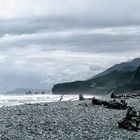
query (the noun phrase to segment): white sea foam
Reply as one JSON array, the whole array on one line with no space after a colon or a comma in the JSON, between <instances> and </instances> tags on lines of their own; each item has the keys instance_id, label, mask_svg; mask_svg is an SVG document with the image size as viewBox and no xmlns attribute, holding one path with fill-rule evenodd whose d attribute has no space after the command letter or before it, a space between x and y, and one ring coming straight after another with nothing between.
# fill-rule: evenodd
<instances>
[{"instance_id":1,"label":"white sea foam","mask_svg":"<svg viewBox=\"0 0 140 140\"><path fill-rule=\"evenodd\" d=\"M47 94L49 95L0 95L0 107L3 106L7 106L18 105L28 103L34 103L49 102L55 102L59 101L59 100L61 96L62 95L53 95ZM77 95L64 95L62 101L73 100L78 100L79 98L79 96ZM90 98L94 96L90 96L87 95L83 97Z\"/></svg>"}]
</instances>

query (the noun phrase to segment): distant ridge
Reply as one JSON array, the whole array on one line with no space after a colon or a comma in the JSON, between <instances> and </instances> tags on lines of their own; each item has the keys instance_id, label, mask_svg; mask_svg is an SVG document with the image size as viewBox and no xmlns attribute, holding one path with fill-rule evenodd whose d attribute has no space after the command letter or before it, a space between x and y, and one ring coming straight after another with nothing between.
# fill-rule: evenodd
<instances>
[{"instance_id":1,"label":"distant ridge","mask_svg":"<svg viewBox=\"0 0 140 140\"><path fill-rule=\"evenodd\" d=\"M39 93L37 94L41 94L43 90L45 93L45 94L49 94L50 92L46 89L39 89L25 88L16 88L18 89L14 89L14 90L3 93L5 95L15 95L13 94L17 95L21 95L25 94L30 91L33 93L31 94Z\"/></svg>"},{"instance_id":2,"label":"distant ridge","mask_svg":"<svg viewBox=\"0 0 140 140\"><path fill-rule=\"evenodd\" d=\"M127 62L123 62L119 64L117 64L109 68L103 72L99 74L98 74L91 78L102 76L114 71L124 71L122 72L132 71L136 70L139 65L140 67L140 58L136 58L131 61Z\"/></svg>"},{"instance_id":3,"label":"distant ridge","mask_svg":"<svg viewBox=\"0 0 140 140\"><path fill-rule=\"evenodd\" d=\"M124 88L124 92L128 92L130 89L130 91L138 90L139 84L140 81L135 80L138 78L139 80L139 74L136 75L138 76L134 76L138 70L140 65L140 58L137 58L129 62L124 62L120 64L115 65L111 67L105 71L87 80L83 81L77 81L73 82L56 84L52 89L53 94L63 94L61 93L70 94L77 94L81 93L86 94L96 94L105 95L109 93L113 90L114 90L116 94L122 90L122 92ZM134 90L133 89L133 87L135 87ZM117 90L117 89L121 89L121 90ZM133 82L136 81L138 82ZM135 84L132 84L133 83Z\"/></svg>"}]
</instances>

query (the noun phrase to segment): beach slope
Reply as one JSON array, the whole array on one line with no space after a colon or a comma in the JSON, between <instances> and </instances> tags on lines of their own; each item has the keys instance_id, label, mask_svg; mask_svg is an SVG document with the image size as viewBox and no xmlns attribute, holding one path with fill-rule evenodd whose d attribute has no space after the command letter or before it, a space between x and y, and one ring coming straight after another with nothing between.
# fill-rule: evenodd
<instances>
[{"instance_id":1,"label":"beach slope","mask_svg":"<svg viewBox=\"0 0 140 140\"><path fill-rule=\"evenodd\" d=\"M118 110L108 109L101 106L92 105L90 100L85 101L69 101L61 102L47 103L31 104L27 104L16 106L6 107L4 106L0 108L0 139L3 140L95 140L120 140L133 139L140 140L140 132L133 132L118 128L117 121L125 116L126 110ZM135 106L139 110L139 101L135 99L133 100L128 100L129 105Z\"/></svg>"}]
</instances>

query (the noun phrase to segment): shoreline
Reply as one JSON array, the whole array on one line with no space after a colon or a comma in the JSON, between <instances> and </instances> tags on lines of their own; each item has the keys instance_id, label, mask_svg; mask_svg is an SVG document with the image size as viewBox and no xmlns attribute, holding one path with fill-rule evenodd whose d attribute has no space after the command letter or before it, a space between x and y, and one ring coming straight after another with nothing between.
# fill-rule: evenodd
<instances>
[{"instance_id":1,"label":"shoreline","mask_svg":"<svg viewBox=\"0 0 140 140\"><path fill-rule=\"evenodd\" d=\"M118 128L117 121L124 117L126 110L117 110L105 108L101 106L92 105L90 100L86 100L84 101L68 101L44 103L28 104L13 106L9 106L11 107L5 106L0 108L0 125L1 123L0 132L0 139L12 140L10 139L17 140L25 140L23 139L30 140L63 140L91 140L95 139L102 140L109 140L107 139L115 140L119 140L134 139L138 140L140 137L140 132L133 132ZM140 109L139 100L127 100L128 104Z\"/></svg>"},{"instance_id":2,"label":"shoreline","mask_svg":"<svg viewBox=\"0 0 140 140\"><path fill-rule=\"evenodd\" d=\"M24 104L29 103L37 103L52 102L56 102L60 100L61 95L51 95L45 94L47 95L43 94L45 95L0 95L0 107L5 106L11 106ZM79 95L64 95L63 97L63 101L73 100L77 100L79 99ZM92 95L85 95L86 98L93 97Z\"/></svg>"}]
</instances>

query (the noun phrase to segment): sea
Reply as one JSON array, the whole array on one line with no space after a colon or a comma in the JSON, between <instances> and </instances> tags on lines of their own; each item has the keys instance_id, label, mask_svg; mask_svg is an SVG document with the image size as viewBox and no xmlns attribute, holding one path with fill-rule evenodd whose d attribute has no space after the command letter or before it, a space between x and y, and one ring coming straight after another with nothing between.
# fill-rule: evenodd
<instances>
[{"instance_id":1,"label":"sea","mask_svg":"<svg viewBox=\"0 0 140 140\"><path fill-rule=\"evenodd\" d=\"M43 94L45 95L39 94L41 95L36 95L32 94L34 95L0 95L0 107L5 106L11 106L25 104L32 103L30 104L37 103L53 102L56 102L60 100L61 96L62 95ZM61 101L70 101L77 100L79 99L79 95L63 95L63 97ZM94 96L90 95L87 95L83 97L87 98L91 98ZM96 98L101 98L98 96L96 96Z\"/></svg>"}]
</instances>

